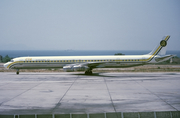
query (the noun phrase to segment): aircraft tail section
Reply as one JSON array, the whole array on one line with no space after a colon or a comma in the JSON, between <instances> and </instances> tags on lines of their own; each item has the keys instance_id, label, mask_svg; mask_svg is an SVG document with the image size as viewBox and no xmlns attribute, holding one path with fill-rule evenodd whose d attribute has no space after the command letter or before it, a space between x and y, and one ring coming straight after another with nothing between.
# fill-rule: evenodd
<instances>
[{"instance_id":1,"label":"aircraft tail section","mask_svg":"<svg viewBox=\"0 0 180 118\"><path fill-rule=\"evenodd\" d=\"M152 50L149 54L150 55L154 55L152 56L159 55L165 55L166 53L166 49L167 41L168 41L170 37L168 34L166 37L165 35L155 49Z\"/></svg>"},{"instance_id":2,"label":"aircraft tail section","mask_svg":"<svg viewBox=\"0 0 180 118\"><path fill-rule=\"evenodd\" d=\"M155 57L155 60L157 63L169 60L170 59L176 55L166 55L164 56Z\"/></svg>"}]
</instances>

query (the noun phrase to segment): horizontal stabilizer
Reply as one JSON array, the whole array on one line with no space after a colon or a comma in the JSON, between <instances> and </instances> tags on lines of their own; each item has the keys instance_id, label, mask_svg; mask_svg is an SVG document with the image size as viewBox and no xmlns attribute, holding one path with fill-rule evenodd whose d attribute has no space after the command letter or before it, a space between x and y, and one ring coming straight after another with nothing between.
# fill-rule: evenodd
<instances>
[{"instance_id":1,"label":"horizontal stabilizer","mask_svg":"<svg viewBox=\"0 0 180 118\"><path fill-rule=\"evenodd\" d=\"M159 57L155 57L155 61L157 62L161 62L166 61L170 59L176 55L167 55L165 56Z\"/></svg>"}]
</instances>

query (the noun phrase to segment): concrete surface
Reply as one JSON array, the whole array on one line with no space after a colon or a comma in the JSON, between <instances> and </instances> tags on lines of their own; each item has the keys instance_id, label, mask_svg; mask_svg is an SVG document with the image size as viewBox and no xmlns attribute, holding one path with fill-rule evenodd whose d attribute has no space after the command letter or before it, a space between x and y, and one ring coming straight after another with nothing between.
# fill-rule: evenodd
<instances>
[{"instance_id":1,"label":"concrete surface","mask_svg":"<svg viewBox=\"0 0 180 118\"><path fill-rule=\"evenodd\" d=\"M99 117L103 117L104 113L108 112L108 116L114 115L110 113L132 112L130 116L135 114L137 118L140 115L144 115L143 112L148 112L149 114L154 115L154 111L158 111L155 116L161 115L161 111L173 111L179 114L180 108L180 73L96 73L90 76L87 76L82 73L35 73L27 72L29 73L21 72L19 76L12 72L0 72L0 110L1 118L3 114L18 114L22 115L27 114L71 114L74 118L78 116L72 114L81 114L82 118L84 114L89 114L88 118L89 117L96 117L92 115L98 113ZM124 113L124 117L129 117L130 114ZM133 112L141 112L143 113L135 113ZM167 112L172 116L172 113Z\"/></svg>"}]
</instances>

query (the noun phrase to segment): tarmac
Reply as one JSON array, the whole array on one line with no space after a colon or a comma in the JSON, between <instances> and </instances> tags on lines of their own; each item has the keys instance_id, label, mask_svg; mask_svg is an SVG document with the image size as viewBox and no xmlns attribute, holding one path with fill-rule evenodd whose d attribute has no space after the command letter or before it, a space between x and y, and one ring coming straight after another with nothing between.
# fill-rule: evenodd
<instances>
[{"instance_id":1,"label":"tarmac","mask_svg":"<svg viewBox=\"0 0 180 118\"><path fill-rule=\"evenodd\" d=\"M24 72L20 72L20 74L16 76L15 72L0 72L0 115L7 114L85 114L102 113L135 112L153 112L176 111L179 115L180 107L180 73L174 72L163 72L145 73L141 72L135 73L130 72L116 73L95 73L92 75L86 75L82 72L76 72L44 73Z\"/></svg>"}]
</instances>

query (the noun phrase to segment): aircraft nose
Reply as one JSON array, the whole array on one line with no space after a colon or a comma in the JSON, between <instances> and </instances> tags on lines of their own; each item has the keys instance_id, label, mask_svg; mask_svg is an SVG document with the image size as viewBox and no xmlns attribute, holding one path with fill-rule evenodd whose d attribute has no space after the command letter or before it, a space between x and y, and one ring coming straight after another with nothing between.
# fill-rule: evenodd
<instances>
[{"instance_id":1,"label":"aircraft nose","mask_svg":"<svg viewBox=\"0 0 180 118\"><path fill-rule=\"evenodd\" d=\"M7 67L9 64L10 63L6 63L3 65L7 70L8 68Z\"/></svg>"}]
</instances>

